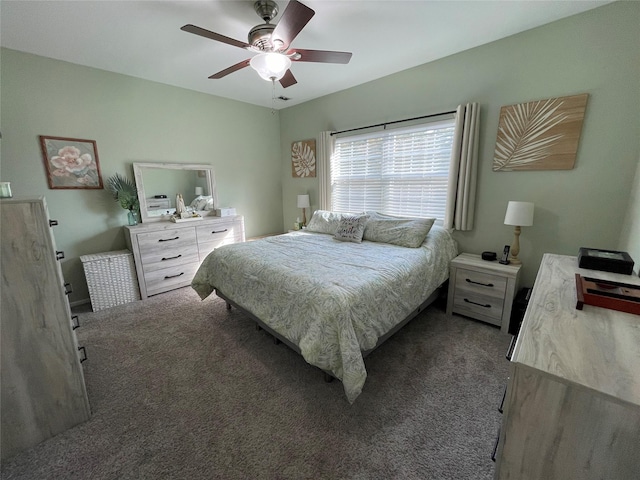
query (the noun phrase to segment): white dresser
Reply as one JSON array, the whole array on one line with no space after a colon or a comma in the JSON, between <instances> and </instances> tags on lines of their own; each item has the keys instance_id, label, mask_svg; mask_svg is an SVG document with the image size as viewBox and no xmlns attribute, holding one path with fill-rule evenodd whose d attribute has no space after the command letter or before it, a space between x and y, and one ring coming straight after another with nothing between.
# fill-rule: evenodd
<instances>
[{"instance_id":1,"label":"white dresser","mask_svg":"<svg viewBox=\"0 0 640 480\"><path fill-rule=\"evenodd\" d=\"M640 285L640 277L577 268L577 257L544 254L511 360L510 378L508 382L503 420L499 438L495 479L542 480L596 479L627 480L640 478L640 316L588 305L581 310L576 309L575 274L625 283Z\"/></svg>"},{"instance_id":2,"label":"white dresser","mask_svg":"<svg viewBox=\"0 0 640 480\"><path fill-rule=\"evenodd\" d=\"M81 363L86 357L83 347L78 347L74 330L79 325L72 319L67 296L71 287L64 282L59 261L65 255L56 249L54 237L51 230L58 222L49 219L45 198L39 198L6 199L0 200L1 222L1 236L0 240L2 273L1 294L1 452L4 459L89 419L91 414Z\"/></svg>"},{"instance_id":3,"label":"white dresser","mask_svg":"<svg viewBox=\"0 0 640 480\"><path fill-rule=\"evenodd\" d=\"M219 246L245 241L244 220L242 216L230 216L228 217L206 217L201 220L177 223L167 222L146 223L126 227L126 238L129 249L133 252L140 289L142 298L190 285L199 266L207 255Z\"/></svg>"}]
</instances>

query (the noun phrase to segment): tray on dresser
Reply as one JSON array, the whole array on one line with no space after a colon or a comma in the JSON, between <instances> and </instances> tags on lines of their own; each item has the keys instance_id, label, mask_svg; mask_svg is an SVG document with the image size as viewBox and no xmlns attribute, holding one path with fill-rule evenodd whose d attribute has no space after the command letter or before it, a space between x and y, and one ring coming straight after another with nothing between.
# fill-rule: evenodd
<instances>
[{"instance_id":1,"label":"tray on dresser","mask_svg":"<svg viewBox=\"0 0 640 480\"><path fill-rule=\"evenodd\" d=\"M577 273L575 275L577 299L576 309L581 310L585 304L611 309L633 314L640 315L640 286L607 280L603 280L590 277L584 277Z\"/></svg>"}]
</instances>

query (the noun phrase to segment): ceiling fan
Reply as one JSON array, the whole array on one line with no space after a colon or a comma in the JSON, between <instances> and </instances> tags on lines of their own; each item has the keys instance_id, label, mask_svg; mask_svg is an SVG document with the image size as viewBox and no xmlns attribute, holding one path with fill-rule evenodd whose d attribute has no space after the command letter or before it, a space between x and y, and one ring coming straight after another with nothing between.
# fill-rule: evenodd
<instances>
[{"instance_id":1,"label":"ceiling fan","mask_svg":"<svg viewBox=\"0 0 640 480\"><path fill-rule=\"evenodd\" d=\"M230 45L258 53L254 57L247 59L210 76L209 79L219 79L248 66L254 68L262 78L273 82L278 81L285 88L298 83L290 69L291 61L325 63L347 64L350 60L353 53L345 52L299 49L289 48L292 42L315 14L314 10L295 0L290 0L278 23L274 25L269 23L278 13L278 5L272 0L257 0L254 4L254 11L266 22L252 28L248 35L248 43L243 42L205 29L191 24L184 25L181 30Z\"/></svg>"}]
</instances>

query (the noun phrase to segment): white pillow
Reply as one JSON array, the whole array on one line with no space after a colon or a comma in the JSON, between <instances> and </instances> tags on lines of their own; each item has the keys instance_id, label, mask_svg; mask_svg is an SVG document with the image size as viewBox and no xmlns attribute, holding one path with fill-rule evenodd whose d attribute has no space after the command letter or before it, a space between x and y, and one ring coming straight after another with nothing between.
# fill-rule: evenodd
<instances>
[{"instance_id":1,"label":"white pillow","mask_svg":"<svg viewBox=\"0 0 640 480\"><path fill-rule=\"evenodd\" d=\"M364 232L363 239L369 241L387 243L412 248L417 248L421 246L435 221L435 218L422 218L400 217L382 214L375 212L367 212L370 216Z\"/></svg>"},{"instance_id":2,"label":"white pillow","mask_svg":"<svg viewBox=\"0 0 640 480\"><path fill-rule=\"evenodd\" d=\"M364 232L367 221L369 219L369 215L354 215L344 216L340 221L334 236L336 240L358 243L362 242Z\"/></svg>"},{"instance_id":3,"label":"white pillow","mask_svg":"<svg viewBox=\"0 0 640 480\"><path fill-rule=\"evenodd\" d=\"M335 234L341 220L346 215L344 214L335 212L320 210L316 210L313 215L306 228L308 232L331 234Z\"/></svg>"},{"instance_id":4,"label":"white pillow","mask_svg":"<svg viewBox=\"0 0 640 480\"><path fill-rule=\"evenodd\" d=\"M200 195L191 202L190 206L197 210L213 210L213 201L212 196L204 196Z\"/></svg>"}]
</instances>

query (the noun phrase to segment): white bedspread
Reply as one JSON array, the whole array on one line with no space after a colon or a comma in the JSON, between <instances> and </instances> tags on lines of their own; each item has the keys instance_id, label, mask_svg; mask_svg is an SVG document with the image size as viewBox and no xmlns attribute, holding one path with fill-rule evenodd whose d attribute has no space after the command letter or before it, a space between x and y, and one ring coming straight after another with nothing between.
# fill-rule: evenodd
<instances>
[{"instance_id":1,"label":"white bedspread","mask_svg":"<svg viewBox=\"0 0 640 480\"><path fill-rule=\"evenodd\" d=\"M298 346L306 362L332 373L343 382L347 399L352 403L361 392L367 375L361 352L373 348L379 338L405 318L448 278L449 261L457 255L456 244L446 230L434 226L420 248L408 248L382 243L364 241L360 244L336 241L331 235L298 232L220 247L207 257L195 275L192 286L204 300L216 288L224 295L259 318L270 327Z\"/></svg>"}]
</instances>

